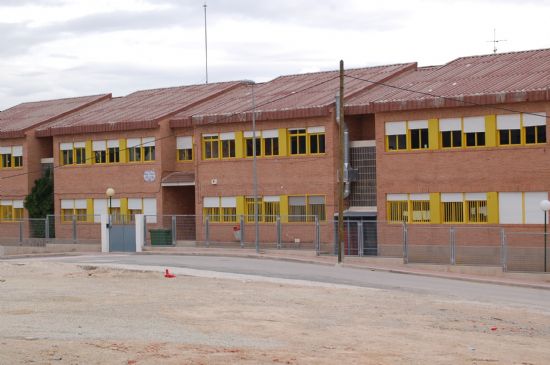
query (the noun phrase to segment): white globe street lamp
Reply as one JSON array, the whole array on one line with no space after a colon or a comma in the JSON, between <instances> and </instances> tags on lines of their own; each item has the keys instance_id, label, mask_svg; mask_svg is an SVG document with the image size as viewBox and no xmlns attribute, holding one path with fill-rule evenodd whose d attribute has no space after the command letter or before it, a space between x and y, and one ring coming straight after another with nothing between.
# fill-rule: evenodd
<instances>
[{"instance_id":1,"label":"white globe street lamp","mask_svg":"<svg viewBox=\"0 0 550 365\"><path fill-rule=\"evenodd\" d=\"M112 205L112 197L114 196L115 192L116 191L112 188L110 187L106 189L106 194L109 199L109 209L108 213L109 217L108 223L109 221L109 228L111 228L111 223Z\"/></svg>"}]
</instances>

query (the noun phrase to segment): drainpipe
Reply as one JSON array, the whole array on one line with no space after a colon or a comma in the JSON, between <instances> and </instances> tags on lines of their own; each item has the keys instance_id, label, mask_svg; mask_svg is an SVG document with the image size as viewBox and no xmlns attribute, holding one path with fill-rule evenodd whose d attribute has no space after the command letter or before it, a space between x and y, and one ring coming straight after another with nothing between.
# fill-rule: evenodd
<instances>
[{"instance_id":1,"label":"drainpipe","mask_svg":"<svg viewBox=\"0 0 550 365\"><path fill-rule=\"evenodd\" d=\"M351 191L351 185L350 172L351 168L350 163L350 152L349 131L347 126L344 122L343 150L344 148L344 164L343 168L344 176L343 180L344 182L344 199L350 195Z\"/></svg>"}]
</instances>

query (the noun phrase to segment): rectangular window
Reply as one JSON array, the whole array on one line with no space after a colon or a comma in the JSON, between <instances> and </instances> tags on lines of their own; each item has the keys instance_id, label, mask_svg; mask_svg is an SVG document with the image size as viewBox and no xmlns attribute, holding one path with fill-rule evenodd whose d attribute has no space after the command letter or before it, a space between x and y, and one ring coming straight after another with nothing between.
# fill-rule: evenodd
<instances>
[{"instance_id":1,"label":"rectangular window","mask_svg":"<svg viewBox=\"0 0 550 365\"><path fill-rule=\"evenodd\" d=\"M278 216L280 216L280 196L263 196L264 208L264 221L267 223L272 223L276 222Z\"/></svg>"},{"instance_id":2,"label":"rectangular window","mask_svg":"<svg viewBox=\"0 0 550 365\"><path fill-rule=\"evenodd\" d=\"M220 200L221 208L222 222L231 223L237 222L236 197L222 197Z\"/></svg>"},{"instance_id":3,"label":"rectangular window","mask_svg":"<svg viewBox=\"0 0 550 365\"><path fill-rule=\"evenodd\" d=\"M236 157L235 142L235 133L231 132L229 133L222 133L220 134L221 146L222 154L222 158L232 158Z\"/></svg>"},{"instance_id":4,"label":"rectangular window","mask_svg":"<svg viewBox=\"0 0 550 365\"><path fill-rule=\"evenodd\" d=\"M13 207L13 201L9 200L1 200L0 203L0 220L4 221L9 222L14 220Z\"/></svg>"},{"instance_id":5,"label":"rectangular window","mask_svg":"<svg viewBox=\"0 0 550 365\"><path fill-rule=\"evenodd\" d=\"M410 148L414 150L415 149L429 149L429 144L428 121L422 120L420 121L410 121L407 123L409 132L410 142Z\"/></svg>"},{"instance_id":6,"label":"rectangular window","mask_svg":"<svg viewBox=\"0 0 550 365\"><path fill-rule=\"evenodd\" d=\"M78 142L74 143L74 158L75 164L85 164L86 162L86 153L85 142Z\"/></svg>"},{"instance_id":7,"label":"rectangular window","mask_svg":"<svg viewBox=\"0 0 550 365\"><path fill-rule=\"evenodd\" d=\"M12 149L13 167L22 167L23 165L23 147L21 146L13 146Z\"/></svg>"},{"instance_id":8,"label":"rectangular window","mask_svg":"<svg viewBox=\"0 0 550 365\"><path fill-rule=\"evenodd\" d=\"M472 147L485 146L485 117L464 117L463 120L463 130L465 135L466 143L466 147Z\"/></svg>"},{"instance_id":9,"label":"rectangular window","mask_svg":"<svg viewBox=\"0 0 550 365\"><path fill-rule=\"evenodd\" d=\"M467 200L466 203L467 218L469 223L487 223L488 221L487 204L487 200Z\"/></svg>"},{"instance_id":10,"label":"rectangular window","mask_svg":"<svg viewBox=\"0 0 550 365\"><path fill-rule=\"evenodd\" d=\"M325 127L308 127L307 130L309 146L309 154L325 154Z\"/></svg>"},{"instance_id":11,"label":"rectangular window","mask_svg":"<svg viewBox=\"0 0 550 365\"><path fill-rule=\"evenodd\" d=\"M128 211L129 221L131 222L135 222L135 216L139 214L143 214L143 202L141 198L128 198L127 202L128 206Z\"/></svg>"},{"instance_id":12,"label":"rectangular window","mask_svg":"<svg viewBox=\"0 0 550 365\"><path fill-rule=\"evenodd\" d=\"M429 194L410 194L411 206L411 223L429 223L431 218L430 213L430 207Z\"/></svg>"},{"instance_id":13,"label":"rectangular window","mask_svg":"<svg viewBox=\"0 0 550 365\"><path fill-rule=\"evenodd\" d=\"M292 196L288 197L289 213L288 222L307 222L307 211L306 196Z\"/></svg>"},{"instance_id":14,"label":"rectangular window","mask_svg":"<svg viewBox=\"0 0 550 365\"><path fill-rule=\"evenodd\" d=\"M141 139L139 138L129 138L131 139L127 139L127 145L128 161L131 162L139 162L142 160L141 147Z\"/></svg>"},{"instance_id":15,"label":"rectangular window","mask_svg":"<svg viewBox=\"0 0 550 365\"><path fill-rule=\"evenodd\" d=\"M11 147L1 147L2 151L0 151L1 155L1 167L4 168L8 168L12 167L12 160Z\"/></svg>"},{"instance_id":16,"label":"rectangular window","mask_svg":"<svg viewBox=\"0 0 550 365\"><path fill-rule=\"evenodd\" d=\"M289 129L290 151L290 155L305 155L307 152L307 138L306 129Z\"/></svg>"},{"instance_id":17,"label":"rectangular window","mask_svg":"<svg viewBox=\"0 0 550 365\"><path fill-rule=\"evenodd\" d=\"M537 113L523 113L523 125L525 136L525 144L541 144L546 143L546 113L542 112Z\"/></svg>"},{"instance_id":18,"label":"rectangular window","mask_svg":"<svg viewBox=\"0 0 550 365\"><path fill-rule=\"evenodd\" d=\"M204 197L203 202L203 213L204 219L208 218L210 222L221 222L220 207L220 201L219 197Z\"/></svg>"},{"instance_id":19,"label":"rectangular window","mask_svg":"<svg viewBox=\"0 0 550 365\"><path fill-rule=\"evenodd\" d=\"M317 217L318 221L326 221L325 200L325 196L308 196L308 219L313 222L315 221L315 217Z\"/></svg>"},{"instance_id":20,"label":"rectangular window","mask_svg":"<svg viewBox=\"0 0 550 365\"><path fill-rule=\"evenodd\" d=\"M439 127L441 135L441 148L456 148L462 146L462 122L460 118L444 118L439 120Z\"/></svg>"},{"instance_id":21,"label":"rectangular window","mask_svg":"<svg viewBox=\"0 0 550 365\"><path fill-rule=\"evenodd\" d=\"M183 137L177 137L177 155L178 161L192 161L193 159L193 152L192 137L190 136L185 136Z\"/></svg>"},{"instance_id":22,"label":"rectangular window","mask_svg":"<svg viewBox=\"0 0 550 365\"><path fill-rule=\"evenodd\" d=\"M61 214L62 222L72 222L73 218L79 222L86 222L88 217L87 214L87 203L85 199L79 199L75 200L61 200Z\"/></svg>"},{"instance_id":23,"label":"rectangular window","mask_svg":"<svg viewBox=\"0 0 550 365\"><path fill-rule=\"evenodd\" d=\"M278 130L268 130L262 131L263 151L263 155L268 156L275 156L279 155L279 145Z\"/></svg>"},{"instance_id":24,"label":"rectangular window","mask_svg":"<svg viewBox=\"0 0 550 365\"><path fill-rule=\"evenodd\" d=\"M398 223L407 222L409 217L408 210L408 194L388 194L386 199L387 201L387 218L388 222L394 223Z\"/></svg>"},{"instance_id":25,"label":"rectangular window","mask_svg":"<svg viewBox=\"0 0 550 365\"><path fill-rule=\"evenodd\" d=\"M388 151L401 150L407 150L406 135L406 122L389 122L385 123L386 145Z\"/></svg>"},{"instance_id":26,"label":"rectangular window","mask_svg":"<svg viewBox=\"0 0 550 365\"><path fill-rule=\"evenodd\" d=\"M73 143L61 143L60 145L61 157L61 164L64 165L72 165L73 163L73 151L74 147Z\"/></svg>"},{"instance_id":27,"label":"rectangular window","mask_svg":"<svg viewBox=\"0 0 550 365\"><path fill-rule=\"evenodd\" d=\"M256 200L254 197L246 197L245 200L245 216L246 222L250 223L251 222L255 222L255 202L256 202L258 218L258 222L263 222L262 198L260 197L259 196Z\"/></svg>"},{"instance_id":28,"label":"rectangular window","mask_svg":"<svg viewBox=\"0 0 550 365\"><path fill-rule=\"evenodd\" d=\"M206 159L215 159L219 158L219 139L218 134L208 134L202 136L203 142L203 158Z\"/></svg>"},{"instance_id":29,"label":"rectangular window","mask_svg":"<svg viewBox=\"0 0 550 365\"><path fill-rule=\"evenodd\" d=\"M94 163L97 164L103 164L107 162L107 151L106 142L104 141L92 141L92 148L94 156Z\"/></svg>"},{"instance_id":30,"label":"rectangular window","mask_svg":"<svg viewBox=\"0 0 550 365\"><path fill-rule=\"evenodd\" d=\"M109 140L108 142L107 140L108 158L108 163L119 163L120 161L120 154L119 141L117 140Z\"/></svg>"},{"instance_id":31,"label":"rectangular window","mask_svg":"<svg viewBox=\"0 0 550 365\"><path fill-rule=\"evenodd\" d=\"M511 114L509 115L497 115L497 125L499 140L499 145L517 145L521 144L521 129L520 114Z\"/></svg>"},{"instance_id":32,"label":"rectangular window","mask_svg":"<svg viewBox=\"0 0 550 365\"><path fill-rule=\"evenodd\" d=\"M244 134L245 157L253 157L254 155L254 141L253 132L251 131L245 131ZM255 150L256 156L260 156L262 155L261 144L262 140L261 137L261 133L262 132L256 131L256 141L255 145L256 151Z\"/></svg>"},{"instance_id":33,"label":"rectangular window","mask_svg":"<svg viewBox=\"0 0 550 365\"><path fill-rule=\"evenodd\" d=\"M146 137L142 139L143 159L143 161L155 161L155 138L153 137Z\"/></svg>"},{"instance_id":34,"label":"rectangular window","mask_svg":"<svg viewBox=\"0 0 550 365\"><path fill-rule=\"evenodd\" d=\"M441 193L441 201L442 223L464 223L465 221L464 208L463 193Z\"/></svg>"}]
</instances>

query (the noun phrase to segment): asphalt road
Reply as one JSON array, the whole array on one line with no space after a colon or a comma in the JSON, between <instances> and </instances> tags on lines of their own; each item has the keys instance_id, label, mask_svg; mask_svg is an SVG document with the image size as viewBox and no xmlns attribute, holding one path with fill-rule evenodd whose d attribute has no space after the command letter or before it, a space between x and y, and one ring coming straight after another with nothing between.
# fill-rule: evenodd
<instances>
[{"instance_id":1,"label":"asphalt road","mask_svg":"<svg viewBox=\"0 0 550 365\"><path fill-rule=\"evenodd\" d=\"M431 295L458 300L467 300L506 306L526 307L540 310L550 313L550 290L471 282L465 281L394 273L342 267L264 259L206 256L156 255L113 254L108 256L102 255L38 258L33 259L81 264L98 264L152 266L157 266L171 268L182 268L268 277L310 281L373 288L411 292L421 295Z\"/></svg>"}]
</instances>

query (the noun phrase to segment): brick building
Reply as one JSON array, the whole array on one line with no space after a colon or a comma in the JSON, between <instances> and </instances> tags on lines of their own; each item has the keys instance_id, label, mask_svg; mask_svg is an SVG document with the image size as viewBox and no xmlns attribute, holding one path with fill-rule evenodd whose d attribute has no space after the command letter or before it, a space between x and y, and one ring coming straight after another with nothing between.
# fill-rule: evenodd
<instances>
[{"instance_id":1,"label":"brick building","mask_svg":"<svg viewBox=\"0 0 550 365\"><path fill-rule=\"evenodd\" d=\"M141 91L120 98L104 99L86 109L37 126L35 135L51 151L42 153L55 161L55 213L67 220L77 214L83 222L94 223L96 215L107 212L106 187L114 187L113 213L128 217L139 212L153 216L192 215L195 230L193 239L204 240L204 222L208 216L210 240L231 241L232 228L243 216L245 223L251 222L254 208L252 119L256 127L258 191L257 195L261 240L273 242L277 217L285 224L285 238L298 240L316 217L320 221L322 242L330 246L334 239L333 216L337 213L338 127L335 121L335 98L338 87L338 72L322 72L280 77L264 83L235 82ZM403 222L419 227L478 226L503 226L526 230L540 230L543 216L537 204L548 197L546 118L550 110L550 49L460 58L441 66L419 67L412 63L347 70L345 81L345 117L350 181L346 181L346 218L375 223L374 235L367 239L365 253L399 255L400 245L386 245L384 235ZM417 240L436 243L442 241L432 233ZM254 232L247 230L248 240Z\"/></svg>"}]
</instances>

